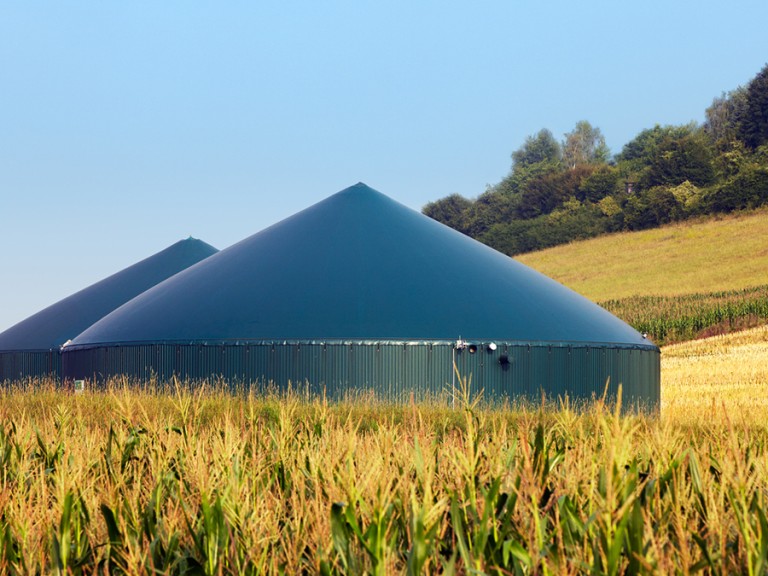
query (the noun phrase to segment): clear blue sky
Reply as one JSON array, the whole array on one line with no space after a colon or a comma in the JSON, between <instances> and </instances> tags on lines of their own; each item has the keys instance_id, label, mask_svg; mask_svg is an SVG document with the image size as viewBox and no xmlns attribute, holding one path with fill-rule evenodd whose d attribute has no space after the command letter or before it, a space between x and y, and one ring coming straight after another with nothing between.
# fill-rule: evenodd
<instances>
[{"instance_id":1,"label":"clear blue sky","mask_svg":"<svg viewBox=\"0 0 768 576\"><path fill-rule=\"evenodd\" d=\"M749 81L768 61L768 2L760 0L709 1L425 1L355 2L67 1L4 0L0 12L0 331L41 309L192 234L222 249L360 180L414 209L453 192L474 198L509 172L511 152L543 127L559 138L583 118L601 129L615 154L643 128L701 120L713 98Z\"/></svg>"}]
</instances>

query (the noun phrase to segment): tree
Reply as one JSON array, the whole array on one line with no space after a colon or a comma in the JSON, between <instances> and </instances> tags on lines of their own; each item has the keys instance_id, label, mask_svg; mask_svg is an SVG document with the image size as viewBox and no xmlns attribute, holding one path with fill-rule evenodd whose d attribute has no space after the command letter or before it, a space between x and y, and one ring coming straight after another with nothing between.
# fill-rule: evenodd
<instances>
[{"instance_id":1,"label":"tree","mask_svg":"<svg viewBox=\"0 0 768 576\"><path fill-rule=\"evenodd\" d=\"M740 120L739 127L740 135L745 144L754 149L764 143L768 142L768 63L748 85L746 91L746 103L743 116Z\"/></svg>"},{"instance_id":2,"label":"tree","mask_svg":"<svg viewBox=\"0 0 768 576\"><path fill-rule=\"evenodd\" d=\"M679 126L661 126L657 124L653 128L643 130L632 140L625 145L620 153L616 157L616 162L627 162L638 161L648 164L656 152L660 143L667 137L676 137L688 134L695 130L695 124Z\"/></svg>"},{"instance_id":3,"label":"tree","mask_svg":"<svg viewBox=\"0 0 768 576\"><path fill-rule=\"evenodd\" d=\"M740 87L713 100L712 105L705 110L706 120L703 126L705 132L720 149L730 146L739 137L739 122L745 115L747 100L747 92L744 87Z\"/></svg>"},{"instance_id":4,"label":"tree","mask_svg":"<svg viewBox=\"0 0 768 576\"><path fill-rule=\"evenodd\" d=\"M453 194L443 198L429 203L422 208L422 213L429 217L450 227L465 233L467 215L473 203L459 194Z\"/></svg>"},{"instance_id":5,"label":"tree","mask_svg":"<svg viewBox=\"0 0 768 576\"><path fill-rule=\"evenodd\" d=\"M699 187L711 184L714 180L715 176L712 164L712 154L705 140L699 134L691 132L683 135L669 135L660 142L651 160L650 168L642 184L642 188L650 188L656 186L678 185L688 181Z\"/></svg>"},{"instance_id":6,"label":"tree","mask_svg":"<svg viewBox=\"0 0 768 576\"><path fill-rule=\"evenodd\" d=\"M714 180L714 173L709 139L705 137L701 129L694 122L686 125L676 126L657 126L642 131L633 140L626 144L616 159L616 165L623 178L636 183L640 189L647 189L659 185L677 185L687 180L698 186L703 186Z\"/></svg>"},{"instance_id":7,"label":"tree","mask_svg":"<svg viewBox=\"0 0 768 576\"><path fill-rule=\"evenodd\" d=\"M603 198L618 192L619 173L616 168L608 165L603 165L581 181L577 193L576 198L582 201L597 202Z\"/></svg>"},{"instance_id":8,"label":"tree","mask_svg":"<svg viewBox=\"0 0 768 576\"><path fill-rule=\"evenodd\" d=\"M662 186L657 186L627 198L623 208L625 226L632 230L638 230L656 227L675 220L679 218L682 210L676 198L669 188Z\"/></svg>"},{"instance_id":9,"label":"tree","mask_svg":"<svg viewBox=\"0 0 768 576\"><path fill-rule=\"evenodd\" d=\"M736 176L721 184L712 187L702 201L710 212L730 212L734 210L739 210L758 207L768 202L768 167L756 165L751 165L742 169Z\"/></svg>"},{"instance_id":10,"label":"tree","mask_svg":"<svg viewBox=\"0 0 768 576\"><path fill-rule=\"evenodd\" d=\"M551 163L559 163L562 153L559 145L550 131L546 129L542 129L535 135L527 137L523 145L517 150L512 153L513 167L513 171L544 162Z\"/></svg>"},{"instance_id":11,"label":"tree","mask_svg":"<svg viewBox=\"0 0 768 576\"><path fill-rule=\"evenodd\" d=\"M465 233L474 238L477 238L483 234L491 227L495 224L501 222L511 219L513 215L514 200L509 195L490 189L478 197L470 206L466 211L465 220Z\"/></svg>"},{"instance_id":12,"label":"tree","mask_svg":"<svg viewBox=\"0 0 768 576\"><path fill-rule=\"evenodd\" d=\"M520 194L530 180L534 179L559 170L562 154L560 145L548 129L542 129L537 134L527 137L523 145L512 153L512 167L510 173L492 189L500 193L511 196Z\"/></svg>"},{"instance_id":13,"label":"tree","mask_svg":"<svg viewBox=\"0 0 768 576\"><path fill-rule=\"evenodd\" d=\"M517 214L520 218L527 219L534 218L540 215L550 213L571 197L576 197L582 181L593 173L594 167L587 165L580 165L572 170L548 173L529 181L522 192L519 202L516 207Z\"/></svg>"},{"instance_id":14,"label":"tree","mask_svg":"<svg viewBox=\"0 0 768 576\"><path fill-rule=\"evenodd\" d=\"M551 174L559 173L561 169L559 162L545 160L541 162L528 165L516 165L510 174L492 189L498 192L509 196L518 197L524 192L530 182L541 178Z\"/></svg>"},{"instance_id":15,"label":"tree","mask_svg":"<svg viewBox=\"0 0 768 576\"><path fill-rule=\"evenodd\" d=\"M565 139L563 143L563 159L566 165L572 169L581 164L606 163L610 156L610 153L606 145L605 140L599 128L593 126L587 121L583 120L578 122L573 130L565 135Z\"/></svg>"},{"instance_id":16,"label":"tree","mask_svg":"<svg viewBox=\"0 0 768 576\"><path fill-rule=\"evenodd\" d=\"M501 222L493 226L480 238L482 242L508 255L512 255L557 245L572 241L596 236L607 231L611 223L611 219L605 216L601 208L595 205L583 205L571 197L558 209L549 214L528 220L512 220L508 222Z\"/></svg>"}]
</instances>

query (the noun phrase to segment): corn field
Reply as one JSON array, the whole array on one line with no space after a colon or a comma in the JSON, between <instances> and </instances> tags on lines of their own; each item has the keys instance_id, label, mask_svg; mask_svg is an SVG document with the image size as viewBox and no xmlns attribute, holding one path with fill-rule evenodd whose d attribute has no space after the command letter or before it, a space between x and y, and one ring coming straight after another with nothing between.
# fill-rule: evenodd
<instances>
[{"instance_id":1,"label":"corn field","mask_svg":"<svg viewBox=\"0 0 768 576\"><path fill-rule=\"evenodd\" d=\"M723 333L727 333L756 325L768 323L768 285L740 290L677 296L637 296L601 302L600 305L619 317L642 333L646 333L658 346Z\"/></svg>"},{"instance_id":2,"label":"corn field","mask_svg":"<svg viewBox=\"0 0 768 576\"><path fill-rule=\"evenodd\" d=\"M72 394L38 381L0 391L0 574L586 574L657 574L662 573L763 574L768 571L768 432L765 419L745 421L723 405L713 405L697 419L620 413L620 408L596 404L580 410L567 405L496 407L463 398L458 410L439 404L393 406L372 401L328 404L319 399L233 395L219 389L178 387L170 394L114 383L106 390Z\"/></svg>"},{"instance_id":3,"label":"corn field","mask_svg":"<svg viewBox=\"0 0 768 576\"><path fill-rule=\"evenodd\" d=\"M59 391L51 382L29 382L0 389L0 574L418 574L549 574L768 573L768 525L766 507L768 475L768 326L749 331L666 347L662 355L662 415L622 415L618 407L553 405L497 407L459 397L457 410L440 403L393 406L369 399L333 404L296 395L276 396L234 395L217 387L142 388L117 381L107 389L76 394Z\"/></svg>"}]
</instances>

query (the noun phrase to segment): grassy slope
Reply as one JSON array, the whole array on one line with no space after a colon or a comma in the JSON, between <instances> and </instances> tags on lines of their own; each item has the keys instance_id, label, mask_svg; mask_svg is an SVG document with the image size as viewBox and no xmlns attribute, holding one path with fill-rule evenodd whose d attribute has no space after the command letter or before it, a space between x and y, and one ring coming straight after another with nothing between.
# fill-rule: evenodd
<instances>
[{"instance_id":1,"label":"grassy slope","mask_svg":"<svg viewBox=\"0 0 768 576\"><path fill-rule=\"evenodd\" d=\"M600 301L639 295L676 295L741 289L768 283L768 210L764 209L747 215L730 216L704 222L679 224L657 229L606 236L518 256L516 259L553 278L593 300Z\"/></svg>"}]
</instances>

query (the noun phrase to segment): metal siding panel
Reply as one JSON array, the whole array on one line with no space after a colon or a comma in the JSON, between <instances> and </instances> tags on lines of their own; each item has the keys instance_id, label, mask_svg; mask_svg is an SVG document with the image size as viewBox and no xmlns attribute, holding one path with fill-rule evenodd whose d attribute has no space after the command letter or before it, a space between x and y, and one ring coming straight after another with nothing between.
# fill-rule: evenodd
<instances>
[{"instance_id":1,"label":"metal siding panel","mask_svg":"<svg viewBox=\"0 0 768 576\"><path fill-rule=\"evenodd\" d=\"M250 356L250 348L249 344L244 346L231 346L233 356L232 360L233 364L233 377L229 382L230 388L241 387L245 384L246 374L246 368L248 364Z\"/></svg>"},{"instance_id":2,"label":"metal siding panel","mask_svg":"<svg viewBox=\"0 0 768 576\"><path fill-rule=\"evenodd\" d=\"M583 372L587 378L583 392L583 397L590 400L597 390L603 385L608 373L608 369L601 360L601 352L599 349L581 348L579 352Z\"/></svg>"},{"instance_id":3,"label":"metal siding panel","mask_svg":"<svg viewBox=\"0 0 768 576\"><path fill-rule=\"evenodd\" d=\"M228 350L226 345L219 346L218 362L219 360L219 369L216 375L218 377L224 378L228 378L232 368L231 363L231 355Z\"/></svg>"},{"instance_id":4,"label":"metal siding panel","mask_svg":"<svg viewBox=\"0 0 768 576\"><path fill-rule=\"evenodd\" d=\"M292 389L295 390L302 386L301 376L302 374L299 364L299 357L301 352L300 345L296 345L294 344L289 347L290 352L287 364L287 371L288 379L290 380Z\"/></svg>"},{"instance_id":5,"label":"metal siding panel","mask_svg":"<svg viewBox=\"0 0 768 576\"><path fill-rule=\"evenodd\" d=\"M563 349L558 347L548 346L548 357L549 373L547 378L536 392L537 397L541 397L545 393L546 400L550 401L557 397L562 391L562 382L570 368L563 363L568 363L569 357L565 355Z\"/></svg>"},{"instance_id":6,"label":"metal siding panel","mask_svg":"<svg viewBox=\"0 0 768 576\"><path fill-rule=\"evenodd\" d=\"M325 376L322 371L323 364L322 359L322 347L316 344L302 346L299 368L299 373L302 377L302 389L309 391L310 394L317 395L322 388L325 378Z\"/></svg>"},{"instance_id":7,"label":"metal siding panel","mask_svg":"<svg viewBox=\"0 0 768 576\"><path fill-rule=\"evenodd\" d=\"M312 390L313 394L318 395L322 394L323 389L325 386L327 376L325 372L326 358L324 346L320 344L315 344L312 346L313 378L310 382L313 386Z\"/></svg>"},{"instance_id":8,"label":"metal siding panel","mask_svg":"<svg viewBox=\"0 0 768 576\"><path fill-rule=\"evenodd\" d=\"M418 391L418 387L415 382L418 361L411 353L410 346L403 344L395 346L394 356L393 373L392 377L375 388L380 395L388 400L405 402L409 401L412 391L415 398ZM412 382L413 386L406 390L405 387L405 382Z\"/></svg>"},{"instance_id":9,"label":"metal siding panel","mask_svg":"<svg viewBox=\"0 0 768 576\"><path fill-rule=\"evenodd\" d=\"M463 352L467 355L467 376L472 379L468 381L470 384L470 392L473 398L483 389L483 365L479 347L473 354L468 349Z\"/></svg>"},{"instance_id":10,"label":"metal siding panel","mask_svg":"<svg viewBox=\"0 0 768 576\"><path fill-rule=\"evenodd\" d=\"M334 368L333 373L333 379L328 384L328 393L330 398L338 398L342 397L349 386L350 378L350 368L348 351L346 346L340 344L338 345L329 345L326 350L333 355L332 360Z\"/></svg>"},{"instance_id":11,"label":"metal siding panel","mask_svg":"<svg viewBox=\"0 0 768 576\"><path fill-rule=\"evenodd\" d=\"M327 371L326 382L326 395L331 398L335 397L341 387L346 385L346 373L344 359L344 347L337 345L326 345L325 350Z\"/></svg>"},{"instance_id":12,"label":"metal siding panel","mask_svg":"<svg viewBox=\"0 0 768 576\"><path fill-rule=\"evenodd\" d=\"M328 392L334 381L338 376L338 372L335 360L335 356L333 350L329 348L327 344L322 344L320 353L323 378L319 394L323 397L328 397Z\"/></svg>"},{"instance_id":13,"label":"metal siding panel","mask_svg":"<svg viewBox=\"0 0 768 576\"><path fill-rule=\"evenodd\" d=\"M584 348L569 348L568 351L570 362L570 372L573 376L574 380L573 386L574 392L569 391L567 382L564 382L564 388L561 392L561 398L568 397L569 401L576 396L583 398L588 398L590 393L594 388L594 384L593 375L587 371L587 360L584 354Z\"/></svg>"},{"instance_id":14,"label":"metal siding panel","mask_svg":"<svg viewBox=\"0 0 768 576\"><path fill-rule=\"evenodd\" d=\"M394 392L392 400L405 402L410 400L411 396L417 401L423 400L427 395L427 386L425 370L427 346L407 346L405 348L402 374L397 384L397 388Z\"/></svg>"},{"instance_id":15,"label":"metal siding panel","mask_svg":"<svg viewBox=\"0 0 768 576\"><path fill-rule=\"evenodd\" d=\"M309 384L309 390L311 394L319 396L323 393L327 376L325 375L326 359L326 353L321 344L313 344L306 347L306 357L303 361L308 364L309 371L306 379Z\"/></svg>"},{"instance_id":16,"label":"metal siding panel","mask_svg":"<svg viewBox=\"0 0 768 576\"><path fill-rule=\"evenodd\" d=\"M376 381L380 395L385 396L387 390L392 388L397 379L397 372L400 367L397 362L398 356L398 351L391 345L379 343L372 346L376 364Z\"/></svg>"},{"instance_id":17,"label":"metal siding panel","mask_svg":"<svg viewBox=\"0 0 768 576\"><path fill-rule=\"evenodd\" d=\"M287 372L286 368L283 364L284 359L283 358L285 351L283 346L271 346L270 359L270 364L268 372L268 375L271 386L278 390L285 390L288 383L282 381L281 376L287 376Z\"/></svg>"},{"instance_id":18,"label":"metal siding panel","mask_svg":"<svg viewBox=\"0 0 768 576\"><path fill-rule=\"evenodd\" d=\"M301 352L300 345L290 345L290 352L287 364L288 368L287 373L291 382L292 390L296 391L303 386L303 374L299 365L299 357Z\"/></svg>"},{"instance_id":19,"label":"metal siding panel","mask_svg":"<svg viewBox=\"0 0 768 576\"><path fill-rule=\"evenodd\" d=\"M248 344L206 345L162 344L67 350L61 356L61 372L69 379L84 377L101 381L110 375L124 374L134 379L149 381L153 374L165 381L175 374L183 380L215 379L222 376L233 386L241 382L256 385L263 391L272 383L279 390L286 391L289 383L294 390L304 392L308 381L310 393L336 399L373 392L382 399L400 401L438 396L451 389L454 379L453 366L454 360L462 377L472 376L474 394L482 389L488 401L514 400L524 396L537 403L543 390L551 401L566 394L577 402L602 396L606 378L610 377L609 394L614 398L620 381L627 407L643 403L658 407L660 399L660 358L658 352L650 350L500 344L496 351L489 353L483 346L473 355L466 350L455 353L451 344L380 343L340 343ZM29 356L3 353L0 357L3 370L31 369L36 360ZM511 360L506 371L497 361L505 353ZM51 356L46 362L56 362Z\"/></svg>"},{"instance_id":20,"label":"metal siding panel","mask_svg":"<svg viewBox=\"0 0 768 576\"><path fill-rule=\"evenodd\" d=\"M382 377L379 383L379 388L380 392L383 397L391 397L394 395L403 393L403 381L410 379L410 374L404 373L414 367L407 364L406 350L404 346L385 344L380 347L379 355L382 368Z\"/></svg>"},{"instance_id":21,"label":"metal siding panel","mask_svg":"<svg viewBox=\"0 0 768 576\"><path fill-rule=\"evenodd\" d=\"M450 391L450 385L452 382L454 372L453 369L453 358L452 347L449 346L433 345L432 380L436 389L441 393L444 391Z\"/></svg>"},{"instance_id":22,"label":"metal siding panel","mask_svg":"<svg viewBox=\"0 0 768 576\"><path fill-rule=\"evenodd\" d=\"M431 376L432 346L412 347L412 354L413 362L416 366L417 379L416 382L420 384L419 398L423 399L427 397L436 397L440 392L432 387Z\"/></svg>"},{"instance_id":23,"label":"metal siding panel","mask_svg":"<svg viewBox=\"0 0 768 576\"><path fill-rule=\"evenodd\" d=\"M242 366L241 383L243 387L248 388L253 387L257 389L258 383L257 381L259 372L257 368L258 352L254 347L247 345L242 360Z\"/></svg>"},{"instance_id":24,"label":"metal siding panel","mask_svg":"<svg viewBox=\"0 0 768 576\"><path fill-rule=\"evenodd\" d=\"M535 397L534 391L543 384L549 381L549 352L548 348L540 347L531 347L530 352L530 368L528 376L521 384L520 392L521 396L531 398Z\"/></svg>"},{"instance_id":25,"label":"metal siding panel","mask_svg":"<svg viewBox=\"0 0 768 576\"><path fill-rule=\"evenodd\" d=\"M260 350L259 366L262 368L256 373L262 380L262 385L265 391L271 387L274 387L272 372L275 360L275 352L272 346L264 346L263 350L257 346Z\"/></svg>"},{"instance_id":26,"label":"metal siding panel","mask_svg":"<svg viewBox=\"0 0 768 576\"><path fill-rule=\"evenodd\" d=\"M484 397L489 400L502 402L519 394L519 383L527 380L527 374L523 373L527 369L522 347L510 347L506 345L501 345L494 351L489 351L486 344L477 353L477 364L480 368L480 378L477 383L477 391L482 390ZM509 362L503 366L498 360L505 355Z\"/></svg>"},{"instance_id":27,"label":"metal siding panel","mask_svg":"<svg viewBox=\"0 0 768 576\"><path fill-rule=\"evenodd\" d=\"M602 370L602 376L601 385L604 389L607 380L610 379L612 382L616 377L616 367L614 359L615 355L613 350L600 349L598 353L599 357L598 366L600 366Z\"/></svg>"},{"instance_id":28,"label":"metal siding panel","mask_svg":"<svg viewBox=\"0 0 768 576\"><path fill-rule=\"evenodd\" d=\"M359 391L363 393L368 392L368 383L365 379L365 358L362 357L360 347L349 345L350 363L350 376L349 389L345 391L350 394L354 391Z\"/></svg>"},{"instance_id":29,"label":"metal siding panel","mask_svg":"<svg viewBox=\"0 0 768 576\"><path fill-rule=\"evenodd\" d=\"M375 372L375 356L369 352L369 347L365 345L357 346L358 374L358 380L361 384L361 388L367 393L371 392L375 393L379 390L374 380ZM387 389L385 387L384 395ZM400 360L402 363L402 356Z\"/></svg>"},{"instance_id":30,"label":"metal siding panel","mask_svg":"<svg viewBox=\"0 0 768 576\"><path fill-rule=\"evenodd\" d=\"M0 382L7 381L11 382L31 378L52 378L59 381L61 374L61 356L58 350L48 350L44 351L8 351L0 352Z\"/></svg>"},{"instance_id":31,"label":"metal siding panel","mask_svg":"<svg viewBox=\"0 0 768 576\"><path fill-rule=\"evenodd\" d=\"M502 352L498 348L494 351L490 351L486 348L484 352L484 361L485 365L484 378L489 384L489 389L493 391L493 397L501 401L510 398L510 389L513 375L512 368L512 364L508 364L506 369L498 362ZM516 361L520 364L520 359Z\"/></svg>"},{"instance_id":32,"label":"metal siding panel","mask_svg":"<svg viewBox=\"0 0 768 576\"><path fill-rule=\"evenodd\" d=\"M607 362L608 357L604 349L592 349L586 348L586 365L585 369L592 379L592 386L591 392L597 395L596 391L604 387L606 379L611 375L611 369ZM591 399L592 394L589 395Z\"/></svg>"},{"instance_id":33,"label":"metal siding panel","mask_svg":"<svg viewBox=\"0 0 768 576\"><path fill-rule=\"evenodd\" d=\"M528 346L528 363L527 370L519 384L519 387L516 392L522 397L527 398L532 397L532 390L536 384L546 378L547 367L548 351L539 347L534 347Z\"/></svg>"},{"instance_id":34,"label":"metal siding panel","mask_svg":"<svg viewBox=\"0 0 768 576\"><path fill-rule=\"evenodd\" d=\"M197 349L193 346L179 346L175 359L175 372L182 381L189 379L194 370L194 366L197 355Z\"/></svg>"},{"instance_id":35,"label":"metal siding panel","mask_svg":"<svg viewBox=\"0 0 768 576\"><path fill-rule=\"evenodd\" d=\"M280 346L276 349L279 361L278 366L278 372L274 376L276 382L280 385L282 390L286 390L290 386L291 391L295 389L296 385L294 374L294 369L293 360L295 352L293 345Z\"/></svg>"}]
</instances>

